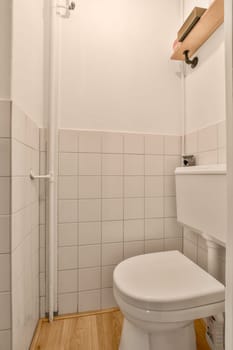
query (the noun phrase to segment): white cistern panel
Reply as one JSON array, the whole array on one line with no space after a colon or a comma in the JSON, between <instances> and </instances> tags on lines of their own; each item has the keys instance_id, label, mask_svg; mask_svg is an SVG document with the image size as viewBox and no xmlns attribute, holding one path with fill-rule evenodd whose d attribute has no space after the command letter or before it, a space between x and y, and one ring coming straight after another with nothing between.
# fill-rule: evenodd
<instances>
[{"instance_id":1,"label":"white cistern panel","mask_svg":"<svg viewBox=\"0 0 233 350\"><path fill-rule=\"evenodd\" d=\"M216 164L218 165L198 166L177 168L175 172L176 178L176 189L177 213L178 221L182 224L194 230L211 237L219 243L225 246L226 240L227 214L227 197L226 188L227 184L226 179L226 164Z\"/></svg>"}]
</instances>

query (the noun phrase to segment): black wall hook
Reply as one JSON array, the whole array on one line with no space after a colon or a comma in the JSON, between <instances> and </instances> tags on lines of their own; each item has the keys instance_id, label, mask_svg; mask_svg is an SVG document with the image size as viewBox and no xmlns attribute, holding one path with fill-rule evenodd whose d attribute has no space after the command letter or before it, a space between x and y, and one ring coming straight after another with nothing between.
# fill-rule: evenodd
<instances>
[{"instance_id":1,"label":"black wall hook","mask_svg":"<svg viewBox=\"0 0 233 350\"><path fill-rule=\"evenodd\" d=\"M197 65L199 60L198 57L195 57L191 60L188 55L189 54L189 50L185 50L183 53L185 56L185 60L186 64L191 65L191 68L195 68Z\"/></svg>"}]
</instances>

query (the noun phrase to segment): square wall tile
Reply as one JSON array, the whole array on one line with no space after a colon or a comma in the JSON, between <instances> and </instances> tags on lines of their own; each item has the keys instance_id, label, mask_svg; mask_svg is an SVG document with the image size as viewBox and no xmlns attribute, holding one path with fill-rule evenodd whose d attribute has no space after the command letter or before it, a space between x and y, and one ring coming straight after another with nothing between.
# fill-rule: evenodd
<instances>
[{"instance_id":1,"label":"square wall tile","mask_svg":"<svg viewBox=\"0 0 233 350\"><path fill-rule=\"evenodd\" d=\"M166 197L164 200L165 207L164 212L165 210L165 217L176 217L177 213L176 208L176 198L174 197Z\"/></svg>"},{"instance_id":2,"label":"square wall tile","mask_svg":"<svg viewBox=\"0 0 233 350\"><path fill-rule=\"evenodd\" d=\"M110 266L103 266L102 269L102 280L101 284L102 288L112 288L113 284L113 273L116 266L114 265Z\"/></svg>"},{"instance_id":3,"label":"square wall tile","mask_svg":"<svg viewBox=\"0 0 233 350\"><path fill-rule=\"evenodd\" d=\"M79 175L100 175L101 173L101 155L96 153L97 154L91 153L80 153L79 156Z\"/></svg>"},{"instance_id":4,"label":"square wall tile","mask_svg":"<svg viewBox=\"0 0 233 350\"><path fill-rule=\"evenodd\" d=\"M125 154L124 157L124 175L135 175L133 176L140 175L144 175L144 156L142 155L131 155Z\"/></svg>"},{"instance_id":5,"label":"square wall tile","mask_svg":"<svg viewBox=\"0 0 233 350\"><path fill-rule=\"evenodd\" d=\"M64 130L60 130L59 135L59 151L62 152L78 152L78 132L75 130L68 130L62 129Z\"/></svg>"},{"instance_id":6,"label":"square wall tile","mask_svg":"<svg viewBox=\"0 0 233 350\"><path fill-rule=\"evenodd\" d=\"M102 264L103 266L110 265L115 265L119 263L123 260L123 243L114 243L110 244L103 244L102 249Z\"/></svg>"},{"instance_id":7,"label":"square wall tile","mask_svg":"<svg viewBox=\"0 0 233 350\"><path fill-rule=\"evenodd\" d=\"M123 155L119 154L103 154L102 157L102 175L122 175L123 173Z\"/></svg>"},{"instance_id":8,"label":"square wall tile","mask_svg":"<svg viewBox=\"0 0 233 350\"><path fill-rule=\"evenodd\" d=\"M74 246L78 244L78 224L76 223L64 223L58 225L58 235L59 245L60 247L65 246Z\"/></svg>"},{"instance_id":9,"label":"square wall tile","mask_svg":"<svg viewBox=\"0 0 233 350\"><path fill-rule=\"evenodd\" d=\"M165 175L173 175L174 177L174 173L176 168L181 166L181 157L179 156L165 156Z\"/></svg>"},{"instance_id":10,"label":"square wall tile","mask_svg":"<svg viewBox=\"0 0 233 350\"><path fill-rule=\"evenodd\" d=\"M11 330L2 330L4 331L0 331L0 349L9 350L11 350Z\"/></svg>"},{"instance_id":11,"label":"square wall tile","mask_svg":"<svg viewBox=\"0 0 233 350\"><path fill-rule=\"evenodd\" d=\"M0 329L5 330L11 328L11 298L10 293L0 293L0 308L1 312L0 317Z\"/></svg>"},{"instance_id":12,"label":"square wall tile","mask_svg":"<svg viewBox=\"0 0 233 350\"><path fill-rule=\"evenodd\" d=\"M59 175L77 175L78 173L78 157L76 153L60 153L59 156Z\"/></svg>"},{"instance_id":13,"label":"square wall tile","mask_svg":"<svg viewBox=\"0 0 233 350\"><path fill-rule=\"evenodd\" d=\"M101 262L101 250L99 245L90 245L88 246L80 246L79 249L79 268L96 267L100 266Z\"/></svg>"},{"instance_id":14,"label":"square wall tile","mask_svg":"<svg viewBox=\"0 0 233 350\"><path fill-rule=\"evenodd\" d=\"M173 218L166 218L164 219L164 223L165 227L164 228L165 238L182 237L182 227L177 221L177 219Z\"/></svg>"},{"instance_id":15,"label":"square wall tile","mask_svg":"<svg viewBox=\"0 0 233 350\"><path fill-rule=\"evenodd\" d=\"M164 237L164 219L146 219L145 222L145 238L146 240L163 239Z\"/></svg>"},{"instance_id":16,"label":"square wall tile","mask_svg":"<svg viewBox=\"0 0 233 350\"><path fill-rule=\"evenodd\" d=\"M217 125L213 125L202 129L198 131L198 152L203 152L212 150L216 150L218 146L218 130Z\"/></svg>"},{"instance_id":17,"label":"square wall tile","mask_svg":"<svg viewBox=\"0 0 233 350\"><path fill-rule=\"evenodd\" d=\"M148 197L162 197L164 194L164 177L162 176L146 176L145 179L145 196Z\"/></svg>"},{"instance_id":18,"label":"square wall tile","mask_svg":"<svg viewBox=\"0 0 233 350\"><path fill-rule=\"evenodd\" d=\"M126 259L135 256L144 254L145 248L145 246L144 241L137 241L133 242L125 242L124 245L124 259Z\"/></svg>"},{"instance_id":19,"label":"square wall tile","mask_svg":"<svg viewBox=\"0 0 233 350\"><path fill-rule=\"evenodd\" d=\"M77 199L78 197L78 181L77 176L60 176L58 179L58 193L59 199Z\"/></svg>"},{"instance_id":20,"label":"square wall tile","mask_svg":"<svg viewBox=\"0 0 233 350\"><path fill-rule=\"evenodd\" d=\"M11 268L10 255L8 254L0 254L0 293L3 292L9 292L10 290L10 284Z\"/></svg>"},{"instance_id":21,"label":"square wall tile","mask_svg":"<svg viewBox=\"0 0 233 350\"><path fill-rule=\"evenodd\" d=\"M165 154L168 155L180 155L181 153L181 138L180 136L176 136L168 135L169 136L165 136L164 146L165 150Z\"/></svg>"},{"instance_id":22,"label":"square wall tile","mask_svg":"<svg viewBox=\"0 0 233 350\"><path fill-rule=\"evenodd\" d=\"M59 315L61 315L73 313L77 313L78 311L78 293L69 293L65 294L59 294L58 297L58 305Z\"/></svg>"},{"instance_id":23,"label":"square wall tile","mask_svg":"<svg viewBox=\"0 0 233 350\"><path fill-rule=\"evenodd\" d=\"M97 132L89 131L80 131L79 134L79 152L99 153L101 152L102 144L102 140L101 133Z\"/></svg>"},{"instance_id":24,"label":"square wall tile","mask_svg":"<svg viewBox=\"0 0 233 350\"><path fill-rule=\"evenodd\" d=\"M144 143L144 136L139 134L125 134L124 137L124 153L133 154L144 154L145 150Z\"/></svg>"},{"instance_id":25,"label":"square wall tile","mask_svg":"<svg viewBox=\"0 0 233 350\"><path fill-rule=\"evenodd\" d=\"M91 198L89 199L101 198L101 177L99 176L80 176L79 179L79 197L80 199Z\"/></svg>"},{"instance_id":26,"label":"square wall tile","mask_svg":"<svg viewBox=\"0 0 233 350\"><path fill-rule=\"evenodd\" d=\"M198 164L201 165L214 164L218 163L218 151L216 150L212 151L209 151L200 153L198 156Z\"/></svg>"},{"instance_id":27,"label":"square wall tile","mask_svg":"<svg viewBox=\"0 0 233 350\"><path fill-rule=\"evenodd\" d=\"M1 163L0 170L0 176L10 176L11 166L11 150L10 139L1 139L0 137L0 165Z\"/></svg>"},{"instance_id":28,"label":"square wall tile","mask_svg":"<svg viewBox=\"0 0 233 350\"><path fill-rule=\"evenodd\" d=\"M165 242L165 246L164 246L166 251L173 250L177 250L181 252L183 251L183 242L182 238L168 238L170 239L165 239L164 242Z\"/></svg>"},{"instance_id":29,"label":"square wall tile","mask_svg":"<svg viewBox=\"0 0 233 350\"><path fill-rule=\"evenodd\" d=\"M116 133L111 133L105 132L107 133L103 133L102 140L102 147L103 153L123 153L123 135Z\"/></svg>"},{"instance_id":30,"label":"square wall tile","mask_svg":"<svg viewBox=\"0 0 233 350\"><path fill-rule=\"evenodd\" d=\"M150 253L159 252L164 250L164 240L162 239L157 239L155 240L146 240L145 243L145 253Z\"/></svg>"},{"instance_id":31,"label":"square wall tile","mask_svg":"<svg viewBox=\"0 0 233 350\"><path fill-rule=\"evenodd\" d=\"M184 255L190 259L194 262L197 263L197 245L194 243L184 238L184 244L183 249Z\"/></svg>"},{"instance_id":32,"label":"square wall tile","mask_svg":"<svg viewBox=\"0 0 233 350\"><path fill-rule=\"evenodd\" d=\"M144 240L144 219L140 219L138 220L125 220L124 223L124 241L140 241Z\"/></svg>"},{"instance_id":33,"label":"square wall tile","mask_svg":"<svg viewBox=\"0 0 233 350\"><path fill-rule=\"evenodd\" d=\"M78 201L76 200L59 200L59 206L58 211L59 223L74 223L78 221Z\"/></svg>"},{"instance_id":34,"label":"square wall tile","mask_svg":"<svg viewBox=\"0 0 233 350\"><path fill-rule=\"evenodd\" d=\"M113 289L111 288L104 288L106 289L102 289L101 294L101 305L102 309L106 309L110 308L117 307L117 304L114 297L113 293Z\"/></svg>"},{"instance_id":35,"label":"square wall tile","mask_svg":"<svg viewBox=\"0 0 233 350\"><path fill-rule=\"evenodd\" d=\"M0 178L0 194L1 192L0 201L0 215L5 215L10 214L10 192L10 178L4 177ZM18 193L15 194L18 195Z\"/></svg>"},{"instance_id":36,"label":"square wall tile","mask_svg":"<svg viewBox=\"0 0 233 350\"><path fill-rule=\"evenodd\" d=\"M105 198L122 198L123 196L123 177L121 176L103 176L102 179L102 197Z\"/></svg>"},{"instance_id":37,"label":"square wall tile","mask_svg":"<svg viewBox=\"0 0 233 350\"><path fill-rule=\"evenodd\" d=\"M195 232L185 227L183 228L184 232L184 239L187 240L192 241L196 246L198 243L198 237L199 235Z\"/></svg>"},{"instance_id":38,"label":"square wall tile","mask_svg":"<svg viewBox=\"0 0 233 350\"><path fill-rule=\"evenodd\" d=\"M80 269L79 272L79 291L92 290L100 289L101 279L101 275L100 268L90 268L88 269Z\"/></svg>"},{"instance_id":39,"label":"square wall tile","mask_svg":"<svg viewBox=\"0 0 233 350\"><path fill-rule=\"evenodd\" d=\"M100 221L101 219L101 201L98 199L81 199L83 200L79 200L79 221L81 222L96 221Z\"/></svg>"},{"instance_id":40,"label":"square wall tile","mask_svg":"<svg viewBox=\"0 0 233 350\"><path fill-rule=\"evenodd\" d=\"M145 158L145 175L163 175L164 173L164 158L163 156L155 155L147 155Z\"/></svg>"},{"instance_id":41,"label":"square wall tile","mask_svg":"<svg viewBox=\"0 0 233 350\"><path fill-rule=\"evenodd\" d=\"M164 184L165 196L175 196L176 194L175 177L176 176L165 176L164 179Z\"/></svg>"},{"instance_id":42,"label":"square wall tile","mask_svg":"<svg viewBox=\"0 0 233 350\"><path fill-rule=\"evenodd\" d=\"M59 270L76 269L78 266L78 250L77 246L71 246L69 247L60 247L58 250L58 268Z\"/></svg>"},{"instance_id":43,"label":"square wall tile","mask_svg":"<svg viewBox=\"0 0 233 350\"><path fill-rule=\"evenodd\" d=\"M164 215L164 208L163 210L164 203L164 199L160 197L155 197L157 198L146 198L145 201L145 217L148 218L162 218Z\"/></svg>"},{"instance_id":44,"label":"square wall tile","mask_svg":"<svg viewBox=\"0 0 233 350\"><path fill-rule=\"evenodd\" d=\"M197 263L198 265L206 271L207 271L208 267L208 256L207 249L198 248Z\"/></svg>"},{"instance_id":45,"label":"square wall tile","mask_svg":"<svg viewBox=\"0 0 233 350\"><path fill-rule=\"evenodd\" d=\"M113 284L113 274L115 267L115 265L111 265L113 266L103 266L102 269L102 282L101 284L102 288L112 288Z\"/></svg>"},{"instance_id":46,"label":"square wall tile","mask_svg":"<svg viewBox=\"0 0 233 350\"><path fill-rule=\"evenodd\" d=\"M109 221L122 220L123 218L123 200L121 199L103 199L102 202L102 220L105 221Z\"/></svg>"},{"instance_id":47,"label":"square wall tile","mask_svg":"<svg viewBox=\"0 0 233 350\"><path fill-rule=\"evenodd\" d=\"M0 228L1 226L0 235L0 253L9 253L10 249L10 217L8 216L0 216Z\"/></svg>"},{"instance_id":48,"label":"square wall tile","mask_svg":"<svg viewBox=\"0 0 233 350\"><path fill-rule=\"evenodd\" d=\"M7 101L0 101L0 137L10 137L11 131L11 103Z\"/></svg>"},{"instance_id":49,"label":"square wall tile","mask_svg":"<svg viewBox=\"0 0 233 350\"><path fill-rule=\"evenodd\" d=\"M144 197L144 185L145 187L144 180L144 176L125 176L124 179L124 196L127 197Z\"/></svg>"},{"instance_id":50,"label":"square wall tile","mask_svg":"<svg viewBox=\"0 0 233 350\"><path fill-rule=\"evenodd\" d=\"M102 241L103 243L122 242L123 240L123 221L107 221L102 223Z\"/></svg>"},{"instance_id":51,"label":"square wall tile","mask_svg":"<svg viewBox=\"0 0 233 350\"><path fill-rule=\"evenodd\" d=\"M58 293L70 293L77 292L78 288L78 272L75 268L75 270L69 270L59 271L58 274Z\"/></svg>"},{"instance_id":52,"label":"square wall tile","mask_svg":"<svg viewBox=\"0 0 233 350\"><path fill-rule=\"evenodd\" d=\"M129 219L139 219L144 218L144 198L126 198L124 201L124 219L128 220Z\"/></svg>"},{"instance_id":53,"label":"square wall tile","mask_svg":"<svg viewBox=\"0 0 233 350\"><path fill-rule=\"evenodd\" d=\"M80 292L79 295L79 312L100 310L101 304L101 299L100 290L93 290L95 291L90 291Z\"/></svg>"},{"instance_id":54,"label":"square wall tile","mask_svg":"<svg viewBox=\"0 0 233 350\"><path fill-rule=\"evenodd\" d=\"M162 155L164 154L164 136L160 135L146 135L145 138L145 154L149 154Z\"/></svg>"},{"instance_id":55,"label":"square wall tile","mask_svg":"<svg viewBox=\"0 0 233 350\"><path fill-rule=\"evenodd\" d=\"M99 222L88 222L84 223L79 223L79 245L93 245L100 244L101 242L101 223Z\"/></svg>"}]
</instances>

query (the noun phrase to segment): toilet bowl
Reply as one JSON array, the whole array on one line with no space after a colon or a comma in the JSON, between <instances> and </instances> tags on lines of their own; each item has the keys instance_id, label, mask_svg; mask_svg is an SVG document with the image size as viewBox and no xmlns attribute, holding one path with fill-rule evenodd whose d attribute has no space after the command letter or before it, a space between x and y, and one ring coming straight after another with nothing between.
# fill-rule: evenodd
<instances>
[{"instance_id":1,"label":"toilet bowl","mask_svg":"<svg viewBox=\"0 0 233 350\"><path fill-rule=\"evenodd\" d=\"M224 311L225 287L210 275L178 251L170 251L149 254L138 256L125 260L116 267L114 271L114 281L113 285L115 298L124 316L124 322L120 345L120 350L196 350L196 344L193 320L213 315Z\"/></svg>"}]
</instances>

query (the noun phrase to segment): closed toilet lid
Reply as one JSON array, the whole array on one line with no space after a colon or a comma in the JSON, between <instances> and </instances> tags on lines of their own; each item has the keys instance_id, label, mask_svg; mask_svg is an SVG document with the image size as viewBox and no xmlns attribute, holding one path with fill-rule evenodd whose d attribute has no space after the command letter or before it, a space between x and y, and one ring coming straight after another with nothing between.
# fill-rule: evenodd
<instances>
[{"instance_id":1,"label":"closed toilet lid","mask_svg":"<svg viewBox=\"0 0 233 350\"><path fill-rule=\"evenodd\" d=\"M221 302L225 300L225 287L209 274L178 251L169 251L142 255L131 258L124 261L117 266L114 271L114 287L124 300L129 303L138 307L147 308L151 310L165 311L186 309Z\"/></svg>"}]
</instances>

